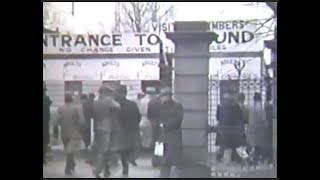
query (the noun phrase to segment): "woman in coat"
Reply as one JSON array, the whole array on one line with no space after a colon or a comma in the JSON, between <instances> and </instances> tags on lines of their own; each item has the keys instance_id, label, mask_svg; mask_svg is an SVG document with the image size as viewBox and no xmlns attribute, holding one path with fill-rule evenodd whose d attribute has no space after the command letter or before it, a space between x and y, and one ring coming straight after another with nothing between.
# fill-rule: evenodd
<instances>
[{"instance_id":1,"label":"woman in coat","mask_svg":"<svg viewBox=\"0 0 320 180\"><path fill-rule=\"evenodd\" d=\"M148 104L150 101L150 97L149 95L145 95L140 101L139 106L139 111L142 117L140 124L141 135L142 145L146 150L150 150L152 147L152 127L151 123L147 117L147 114Z\"/></svg>"},{"instance_id":2,"label":"woman in coat","mask_svg":"<svg viewBox=\"0 0 320 180\"><path fill-rule=\"evenodd\" d=\"M252 162L253 164L257 164L259 160L261 160L264 158L266 150L268 147L268 130L267 126L268 126L266 119L264 108L263 109L261 94L259 93L255 93L254 98L254 102L253 104L249 106L249 122L247 132L248 143L249 143L251 147L254 147L254 153Z\"/></svg>"},{"instance_id":3,"label":"woman in coat","mask_svg":"<svg viewBox=\"0 0 320 180\"><path fill-rule=\"evenodd\" d=\"M66 159L65 174L67 175L71 175L71 171L74 171L75 165L76 165L74 159L74 154L80 147L80 146L82 139L82 129L85 122L81 108L79 108L80 106L72 103L72 97L70 94L66 94L65 99L65 105L61 106L58 110L57 117L56 126L61 126L61 138L64 145L64 149L67 155Z\"/></svg>"}]
</instances>

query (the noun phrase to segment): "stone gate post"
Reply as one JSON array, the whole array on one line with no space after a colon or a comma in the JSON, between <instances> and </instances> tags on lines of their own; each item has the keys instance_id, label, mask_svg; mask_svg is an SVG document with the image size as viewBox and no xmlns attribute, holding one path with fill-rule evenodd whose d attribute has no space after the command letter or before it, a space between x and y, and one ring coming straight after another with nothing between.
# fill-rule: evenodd
<instances>
[{"instance_id":1,"label":"stone gate post","mask_svg":"<svg viewBox=\"0 0 320 180\"><path fill-rule=\"evenodd\" d=\"M210 56L209 51L209 46L218 35L209 31L209 24L206 22L202 22L175 22L174 26L175 32L171 33L166 33L167 38L173 41L175 45L175 67L174 96L177 101L183 104L185 112L182 125L184 150L184 157L190 161L206 161L208 152L208 140L206 130L208 123L208 88L209 60Z\"/></svg>"}]
</instances>

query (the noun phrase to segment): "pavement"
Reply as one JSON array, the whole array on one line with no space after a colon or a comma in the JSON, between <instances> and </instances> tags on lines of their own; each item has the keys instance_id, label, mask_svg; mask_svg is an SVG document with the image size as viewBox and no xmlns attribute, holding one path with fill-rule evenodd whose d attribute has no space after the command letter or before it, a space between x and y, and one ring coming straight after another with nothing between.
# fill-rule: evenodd
<instances>
[{"instance_id":1,"label":"pavement","mask_svg":"<svg viewBox=\"0 0 320 180\"><path fill-rule=\"evenodd\" d=\"M72 176L64 176L65 159L64 161L65 156L62 150L53 150L50 156L50 160L47 164L43 166L43 178L94 178L92 171L92 166L86 163L83 155L83 151L81 151L76 155L75 159L76 163L75 172ZM129 178L155 178L159 177L160 170L151 166L151 155L143 155L137 159L136 162L138 166L129 165ZM110 178L122 178L122 168L120 164L119 166L110 168L111 176Z\"/></svg>"},{"instance_id":2,"label":"pavement","mask_svg":"<svg viewBox=\"0 0 320 180\"><path fill-rule=\"evenodd\" d=\"M89 164L85 163L85 154L83 150L78 153L75 158L76 164L75 173L71 176L64 176L65 158L65 154L63 153L62 146L56 146L51 148L53 149L49 155L50 160L47 165L43 165L43 177L46 178L93 178L92 172L92 168ZM275 168L271 165L263 164L258 165L256 168L248 167L247 165L241 166L230 163L217 163L213 158L208 160L209 165L210 163L212 173L211 171L212 178L272 178L276 178L276 172ZM137 162L138 166L129 166L129 178L158 178L160 170L151 166L151 155L146 154L139 157L136 162ZM120 164L119 166L111 168L111 178L122 178L122 168ZM176 177L177 171L173 168L172 177ZM211 157L215 156L212 153L210 156Z\"/></svg>"},{"instance_id":3,"label":"pavement","mask_svg":"<svg viewBox=\"0 0 320 180\"><path fill-rule=\"evenodd\" d=\"M250 168L246 162L242 165L240 165L228 162L220 162L218 163L215 158L216 157L216 153L210 153L208 161L208 164L212 167L211 170L211 174L212 178L275 178L277 177L276 168L271 164L263 163L259 164L255 167L250 166Z\"/></svg>"}]
</instances>

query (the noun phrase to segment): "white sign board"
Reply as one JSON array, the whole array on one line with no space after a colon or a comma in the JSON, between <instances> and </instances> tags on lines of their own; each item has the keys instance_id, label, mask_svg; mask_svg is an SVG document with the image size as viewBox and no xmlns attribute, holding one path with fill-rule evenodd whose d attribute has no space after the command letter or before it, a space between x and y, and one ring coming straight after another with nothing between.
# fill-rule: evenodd
<instances>
[{"instance_id":1,"label":"white sign board","mask_svg":"<svg viewBox=\"0 0 320 180\"><path fill-rule=\"evenodd\" d=\"M238 62L240 62L241 75L241 79L246 79L250 77L259 79L261 76L261 58L257 57L258 58L211 58L209 62L209 71L210 75L214 75L218 76L218 78L222 80L226 80L230 78L233 79L237 79L238 77L238 72L234 64Z\"/></svg>"},{"instance_id":2,"label":"white sign board","mask_svg":"<svg viewBox=\"0 0 320 180\"><path fill-rule=\"evenodd\" d=\"M210 31L212 31L219 35L217 40L213 41L209 48L209 52L258 52L263 50L263 41L261 37L257 36L257 30L259 26L256 25L258 21L250 20L234 20L230 21L222 21L210 22Z\"/></svg>"},{"instance_id":3,"label":"white sign board","mask_svg":"<svg viewBox=\"0 0 320 180\"><path fill-rule=\"evenodd\" d=\"M61 80L65 81L98 80L159 80L159 59L110 59L106 60L102 59L91 59L87 60L79 59L70 59L66 60L43 60L44 67L43 68L43 80Z\"/></svg>"},{"instance_id":4,"label":"white sign board","mask_svg":"<svg viewBox=\"0 0 320 180\"><path fill-rule=\"evenodd\" d=\"M45 61L44 59L43 64L43 79L44 81L49 80L63 80L63 61L59 60L57 60L51 61L53 60Z\"/></svg>"},{"instance_id":5,"label":"white sign board","mask_svg":"<svg viewBox=\"0 0 320 180\"><path fill-rule=\"evenodd\" d=\"M123 34L105 34L83 35L54 34L43 34L43 54L105 54L126 53L130 54L139 53L159 53L159 36L155 33L125 33Z\"/></svg>"}]
</instances>

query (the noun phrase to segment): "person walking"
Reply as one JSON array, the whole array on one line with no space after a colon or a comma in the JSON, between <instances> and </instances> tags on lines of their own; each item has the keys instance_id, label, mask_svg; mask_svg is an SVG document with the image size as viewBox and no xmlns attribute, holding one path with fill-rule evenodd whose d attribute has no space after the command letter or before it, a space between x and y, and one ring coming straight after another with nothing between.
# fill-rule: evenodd
<instances>
[{"instance_id":1,"label":"person walking","mask_svg":"<svg viewBox=\"0 0 320 180\"><path fill-rule=\"evenodd\" d=\"M159 139L160 121L160 112L161 104L160 99L156 96L156 92L153 92L151 95L151 99L149 103L148 102L147 117L150 122L151 122L152 130L152 150L154 151L156 141ZM152 158L152 166L155 167L159 166L160 164L160 160L158 156L153 155Z\"/></svg>"},{"instance_id":2,"label":"person walking","mask_svg":"<svg viewBox=\"0 0 320 180\"><path fill-rule=\"evenodd\" d=\"M46 85L47 84L43 83L43 164L46 164L47 162L47 156L46 158L49 143L50 141L50 135L49 131L50 127L50 107L52 103L51 99L50 98L46 93L47 91Z\"/></svg>"},{"instance_id":3,"label":"person walking","mask_svg":"<svg viewBox=\"0 0 320 180\"><path fill-rule=\"evenodd\" d=\"M82 94L81 99L82 100L83 112L86 122L86 124L84 128L84 138L85 148L88 149L88 148L91 144L91 119L93 119L94 114L93 109L94 97L94 93L92 98L92 94L90 94L91 98L90 96L89 100L86 94Z\"/></svg>"},{"instance_id":4,"label":"person walking","mask_svg":"<svg viewBox=\"0 0 320 180\"><path fill-rule=\"evenodd\" d=\"M262 103L262 99L261 94L256 92L254 95L253 100L254 98L254 102L253 104L249 106L249 123L247 131L247 135L248 141L251 147L254 147L254 151L252 160L251 165L257 165L259 161L260 161L264 158L267 146L267 123L264 109Z\"/></svg>"},{"instance_id":5,"label":"person walking","mask_svg":"<svg viewBox=\"0 0 320 180\"><path fill-rule=\"evenodd\" d=\"M141 115L138 108L137 104L135 102L131 101L126 98L127 92L127 86L121 85L117 90L117 97L116 99L120 106L121 107L118 118L120 126L121 132L123 135L123 148L119 152L122 165L123 168L122 173L124 176L128 176L129 170L129 161L132 165L137 166L136 162L135 162L138 155L139 150L141 146L141 142L139 125L141 120Z\"/></svg>"},{"instance_id":6,"label":"person walking","mask_svg":"<svg viewBox=\"0 0 320 180\"><path fill-rule=\"evenodd\" d=\"M242 111L243 118L243 122L246 128L247 124L248 126L249 116L249 110L247 106L246 106L244 102L245 102L245 98L246 98L244 93L240 93L238 97L238 103ZM252 150L252 148L248 142L246 141L245 140L245 144L244 145L246 149L245 149L247 154L249 155ZM247 138L245 138L246 140L247 140ZM246 132L245 135L246 137Z\"/></svg>"},{"instance_id":7,"label":"person walking","mask_svg":"<svg viewBox=\"0 0 320 180\"><path fill-rule=\"evenodd\" d=\"M223 96L222 104L218 107L217 114L218 125L219 143L220 147L219 151L217 155L217 161L221 161L222 158L226 149L231 149L231 160L236 162L242 164L242 159L237 152L236 149L241 146L245 144L245 133L243 117L241 107L240 107L233 91L229 90L224 93Z\"/></svg>"},{"instance_id":8,"label":"person walking","mask_svg":"<svg viewBox=\"0 0 320 180\"><path fill-rule=\"evenodd\" d=\"M152 149L152 127L150 122L147 117L147 114L148 104L150 101L150 96L147 94L141 99L138 108L139 106L139 111L142 117L140 124L141 136L142 146L145 151L148 152Z\"/></svg>"},{"instance_id":9,"label":"person walking","mask_svg":"<svg viewBox=\"0 0 320 180\"><path fill-rule=\"evenodd\" d=\"M164 147L163 152L163 156L161 160L160 174L160 178L169 178L170 176L172 166L177 166L181 165L183 147L182 140L182 132L181 125L183 120L184 110L182 104L177 102L172 99L172 91L170 87L166 87L160 90L159 98L161 103L160 112L160 128L161 126L160 133L159 142L162 142Z\"/></svg>"},{"instance_id":10,"label":"person walking","mask_svg":"<svg viewBox=\"0 0 320 180\"><path fill-rule=\"evenodd\" d=\"M109 177L111 174L109 170L109 164L114 153L115 152L121 149L120 143L121 139L119 137L119 126L117 118L118 118L118 114L120 110L120 104L114 100L114 92L116 88L110 84L106 83L103 83L99 90L99 98L94 102L93 106L95 117L95 122L96 126L95 133L94 146L97 152L96 160L96 164L93 173L96 178L100 178L100 173L104 168L104 177Z\"/></svg>"},{"instance_id":11,"label":"person walking","mask_svg":"<svg viewBox=\"0 0 320 180\"><path fill-rule=\"evenodd\" d=\"M82 139L82 134L81 134L83 126L84 126L85 120L83 116L82 109L79 109L78 105L74 104L73 101L72 97L70 94L66 94L65 97L65 104L62 106L58 108L56 126L61 126L61 138L64 146L64 150L67 155L66 157L65 174L66 175L71 175L71 172L75 170L76 162L75 164L74 157L74 153L80 148L80 144Z\"/></svg>"},{"instance_id":12,"label":"person walking","mask_svg":"<svg viewBox=\"0 0 320 180\"><path fill-rule=\"evenodd\" d=\"M272 150L273 142L272 138L273 134L273 108L272 104L271 104L269 99L266 100L265 109L267 125L267 139L266 143L267 143L266 147L266 151L265 158L268 162L270 165L273 161L273 148Z\"/></svg>"}]
</instances>

